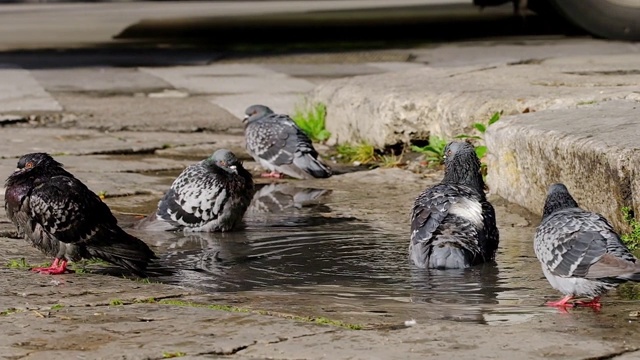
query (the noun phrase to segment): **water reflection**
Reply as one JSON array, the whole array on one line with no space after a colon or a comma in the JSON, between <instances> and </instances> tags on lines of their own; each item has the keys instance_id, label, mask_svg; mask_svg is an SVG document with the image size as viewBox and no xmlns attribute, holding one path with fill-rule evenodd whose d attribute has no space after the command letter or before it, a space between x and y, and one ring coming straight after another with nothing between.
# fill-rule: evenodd
<instances>
[{"instance_id":1,"label":"water reflection","mask_svg":"<svg viewBox=\"0 0 640 360\"><path fill-rule=\"evenodd\" d=\"M245 230L228 233L204 233L188 234L167 232L150 234L137 233L155 247L163 265L176 271L174 275L157 277L159 281L196 288L210 292L263 291L303 294L307 296L328 297L339 304L349 304L351 309L422 321L430 319L446 319L494 324L521 321L535 314L551 310L540 306L540 286L546 287L539 270L539 264L531 258L530 233L522 234L523 245L515 238L510 249L522 248L522 254L499 254L499 265L491 264L465 270L427 270L415 268L407 258L407 240L405 235L382 231L368 223L352 217L336 216L331 207L332 193L326 190L301 188L282 183L266 185L258 190L245 217Z\"/></svg>"}]
</instances>

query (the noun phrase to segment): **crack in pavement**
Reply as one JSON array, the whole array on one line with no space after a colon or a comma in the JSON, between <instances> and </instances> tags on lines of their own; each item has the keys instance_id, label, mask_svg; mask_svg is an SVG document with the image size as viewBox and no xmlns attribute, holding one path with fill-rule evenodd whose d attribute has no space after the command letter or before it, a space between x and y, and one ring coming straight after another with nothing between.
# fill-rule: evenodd
<instances>
[{"instance_id":1,"label":"crack in pavement","mask_svg":"<svg viewBox=\"0 0 640 360\"><path fill-rule=\"evenodd\" d=\"M235 355L253 346L261 344L268 345L281 343L287 341L305 337L320 335L337 332L340 329L329 329L325 331L311 333L288 337L280 337L276 340L269 341L265 342L260 342L255 340L248 344L235 347L230 350L216 350L203 352L195 354L195 356L210 355L215 355L224 356ZM302 357L300 360L304 360Z\"/></svg>"},{"instance_id":2,"label":"crack in pavement","mask_svg":"<svg viewBox=\"0 0 640 360\"><path fill-rule=\"evenodd\" d=\"M640 351L640 348L628 348L630 349L626 349L619 351L604 355L593 357L584 358L583 360L607 360L614 359L622 355L623 355Z\"/></svg>"}]
</instances>

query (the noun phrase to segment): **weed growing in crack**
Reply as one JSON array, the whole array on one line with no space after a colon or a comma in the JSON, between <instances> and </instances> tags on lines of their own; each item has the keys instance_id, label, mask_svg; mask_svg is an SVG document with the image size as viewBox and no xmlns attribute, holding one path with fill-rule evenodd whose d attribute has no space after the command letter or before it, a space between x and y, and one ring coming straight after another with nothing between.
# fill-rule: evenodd
<instances>
[{"instance_id":1,"label":"weed growing in crack","mask_svg":"<svg viewBox=\"0 0 640 360\"><path fill-rule=\"evenodd\" d=\"M65 306L61 304L55 304L53 305L52 305L50 309L53 310L59 310L63 308Z\"/></svg>"},{"instance_id":2,"label":"weed growing in crack","mask_svg":"<svg viewBox=\"0 0 640 360\"><path fill-rule=\"evenodd\" d=\"M155 303L167 305L203 308L231 312L252 313L262 315L279 317L293 320L318 324L323 325L328 325L353 330L360 330L364 328L364 326L359 324L351 324L339 320L335 320L324 317L308 317L277 313L264 310L253 310L229 305L209 304L202 304L173 299L164 299L156 302Z\"/></svg>"},{"instance_id":3,"label":"weed growing in crack","mask_svg":"<svg viewBox=\"0 0 640 360\"><path fill-rule=\"evenodd\" d=\"M18 259L10 259L6 265L7 268L14 269L29 269L35 267L48 267L52 264L50 262L46 262L41 264L34 265L27 262L25 258L20 258Z\"/></svg>"},{"instance_id":4,"label":"weed growing in crack","mask_svg":"<svg viewBox=\"0 0 640 360\"><path fill-rule=\"evenodd\" d=\"M186 353L182 352L163 352L162 354L163 358L170 358L183 357L187 355Z\"/></svg>"},{"instance_id":5,"label":"weed growing in crack","mask_svg":"<svg viewBox=\"0 0 640 360\"><path fill-rule=\"evenodd\" d=\"M428 145L420 147L413 145L411 146L411 150L415 152L421 153L425 155L425 160L428 162L429 166L440 165L444 163L444 151L447 144L447 140L438 136L434 135L429 135Z\"/></svg>"},{"instance_id":6,"label":"weed growing in crack","mask_svg":"<svg viewBox=\"0 0 640 360\"><path fill-rule=\"evenodd\" d=\"M111 299L109 303L110 306L119 306L124 305L123 301L119 299Z\"/></svg>"},{"instance_id":7,"label":"weed growing in crack","mask_svg":"<svg viewBox=\"0 0 640 360\"><path fill-rule=\"evenodd\" d=\"M107 191L103 190L102 190L97 193L97 194L101 200L104 200L108 195Z\"/></svg>"},{"instance_id":8,"label":"weed growing in crack","mask_svg":"<svg viewBox=\"0 0 640 360\"><path fill-rule=\"evenodd\" d=\"M1 311L0 312L0 316L5 316L13 314L19 312L17 309L13 308L8 308L8 309Z\"/></svg>"},{"instance_id":9,"label":"weed growing in crack","mask_svg":"<svg viewBox=\"0 0 640 360\"><path fill-rule=\"evenodd\" d=\"M341 144L336 147L337 157L343 161L351 163L354 163L358 165L362 164L364 165L371 164L377 161L377 157L374 146L366 142L361 142L357 144Z\"/></svg>"},{"instance_id":10,"label":"weed growing in crack","mask_svg":"<svg viewBox=\"0 0 640 360\"><path fill-rule=\"evenodd\" d=\"M635 219L633 210L629 207L624 207L620 210L622 211L623 219L628 223L631 228L631 232L621 235L622 240L629 250L634 251L640 248L640 222Z\"/></svg>"},{"instance_id":11,"label":"weed growing in crack","mask_svg":"<svg viewBox=\"0 0 640 360\"><path fill-rule=\"evenodd\" d=\"M296 109L292 117L293 120L310 139L315 142L325 142L332 134L325 128L326 110L326 106L320 102L311 106L306 106L310 109Z\"/></svg>"}]
</instances>

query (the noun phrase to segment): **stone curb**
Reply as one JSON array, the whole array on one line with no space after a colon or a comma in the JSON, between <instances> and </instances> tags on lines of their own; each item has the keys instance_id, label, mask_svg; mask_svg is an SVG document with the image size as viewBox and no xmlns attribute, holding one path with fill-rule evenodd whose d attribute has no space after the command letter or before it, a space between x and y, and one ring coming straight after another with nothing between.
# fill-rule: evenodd
<instances>
[{"instance_id":1,"label":"stone curb","mask_svg":"<svg viewBox=\"0 0 640 360\"><path fill-rule=\"evenodd\" d=\"M322 102L327 106L326 128L333 134L330 140L334 143L366 141L380 148L401 142L406 143L418 139L427 139L431 133L449 138L462 133L470 133L474 122L487 122L493 112L501 111L508 115L552 109L575 108L581 104L616 99L624 99L633 95L640 80L636 67L637 55L627 55L585 56L518 62L494 65L439 68L424 68L387 74L359 76L329 81L315 88L309 96L311 101Z\"/></svg>"},{"instance_id":2,"label":"stone curb","mask_svg":"<svg viewBox=\"0 0 640 360\"><path fill-rule=\"evenodd\" d=\"M619 229L628 230L628 224L624 221L621 211L621 207L630 207L637 210L640 206L640 147L637 139L640 135L640 103L636 101L615 100L586 106L580 108L540 112L502 118L485 132L485 140L490 152L487 157L488 171L487 182L491 192L520 205L537 214L541 214L548 186L559 181L565 184L581 207L600 213L609 219Z\"/></svg>"}]
</instances>

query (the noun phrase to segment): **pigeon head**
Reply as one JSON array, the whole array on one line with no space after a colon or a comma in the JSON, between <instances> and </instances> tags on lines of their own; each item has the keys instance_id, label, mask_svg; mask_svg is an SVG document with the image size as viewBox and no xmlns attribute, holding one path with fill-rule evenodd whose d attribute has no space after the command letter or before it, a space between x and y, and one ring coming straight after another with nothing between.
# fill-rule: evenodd
<instances>
[{"instance_id":1,"label":"pigeon head","mask_svg":"<svg viewBox=\"0 0 640 360\"><path fill-rule=\"evenodd\" d=\"M53 173L59 173L60 171L65 172L62 168L62 164L53 159L51 156L46 153L31 153L24 155L18 160L17 167L13 173L8 178L6 184L10 185L22 180L30 178L36 174Z\"/></svg>"},{"instance_id":2,"label":"pigeon head","mask_svg":"<svg viewBox=\"0 0 640 360\"><path fill-rule=\"evenodd\" d=\"M243 122L245 122L249 123L266 115L275 113L269 107L262 105L252 105L245 110L245 115L246 115L243 120Z\"/></svg>"},{"instance_id":3,"label":"pigeon head","mask_svg":"<svg viewBox=\"0 0 640 360\"><path fill-rule=\"evenodd\" d=\"M556 183L549 186L543 210L543 218L555 212L556 211L568 208L575 208L579 207L577 203L571 195L565 185L561 183Z\"/></svg>"},{"instance_id":4,"label":"pigeon head","mask_svg":"<svg viewBox=\"0 0 640 360\"><path fill-rule=\"evenodd\" d=\"M30 153L25 155L20 158L17 164L17 168L14 173L24 173L32 171L35 169L48 169L53 168L62 167L62 164L53 159L51 156L46 153Z\"/></svg>"},{"instance_id":5,"label":"pigeon head","mask_svg":"<svg viewBox=\"0 0 640 360\"><path fill-rule=\"evenodd\" d=\"M481 163L476 154L474 145L466 141L454 141L447 144L444 151L445 173L443 182L458 184L463 184L472 187L480 192L484 192L484 182L480 171L481 167Z\"/></svg>"},{"instance_id":6,"label":"pigeon head","mask_svg":"<svg viewBox=\"0 0 640 360\"><path fill-rule=\"evenodd\" d=\"M208 160L216 165L221 168L228 172L237 173L237 167L243 165L232 152L226 149L220 149L215 151Z\"/></svg>"}]
</instances>

